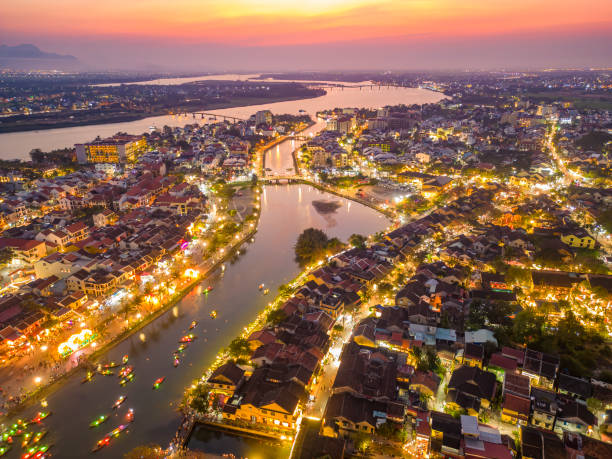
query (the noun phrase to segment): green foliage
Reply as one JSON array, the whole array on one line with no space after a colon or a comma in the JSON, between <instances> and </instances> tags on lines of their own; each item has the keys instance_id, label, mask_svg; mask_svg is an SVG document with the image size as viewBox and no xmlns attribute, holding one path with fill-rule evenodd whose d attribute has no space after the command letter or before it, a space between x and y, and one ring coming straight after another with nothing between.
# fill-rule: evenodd
<instances>
[{"instance_id":1,"label":"green foliage","mask_svg":"<svg viewBox=\"0 0 612 459\"><path fill-rule=\"evenodd\" d=\"M283 310L279 309L275 309L271 311L267 314L266 320L267 322L274 325L280 324L281 322L287 318L287 317Z\"/></svg>"},{"instance_id":2,"label":"green foliage","mask_svg":"<svg viewBox=\"0 0 612 459\"><path fill-rule=\"evenodd\" d=\"M591 397L587 399L587 406L588 408L591 412L596 414L603 410L604 406L604 403L599 399L592 397Z\"/></svg>"},{"instance_id":3,"label":"green foliage","mask_svg":"<svg viewBox=\"0 0 612 459\"><path fill-rule=\"evenodd\" d=\"M301 233L294 248L297 261L303 266L317 261L330 254L336 253L344 248L344 244L337 238L328 239L327 235L321 230L314 228L308 228Z\"/></svg>"},{"instance_id":4,"label":"green foliage","mask_svg":"<svg viewBox=\"0 0 612 459\"><path fill-rule=\"evenodd\" d=\"M360 248L364 248L366 245L367 238L365 236L358 234L352 234L349 238L349 242L352 246Z\"/></svg>"},{"instance_id":5,"label":"green foliage","mask_svg":"<svg viewBox=\"0 0 612 459\"><path fill-rule=\"evenodd\" d=\"M229 348L229 352L230 356L237 358L238 357L249 355L251 354L251 351L249 343L246 339L241 337L237 337L230 343Z\"/></svg>"},{"instance_id":6,"label":"green foliage","mask_svg":"<svg viewBox=\"0 0 612 459\"><path fill-rule=\"evenodd\" d=\"M6 247L0 250L0 265L5 265L11 262L11 261L14 257L14 253L13 249L9 247Z\"/></svg>"},{"instance_id":7,"label":"green foliage","mask_svg":"<svg viewBox=\"0 0 612 459\"><path fill-rule=\"evenodd\" d=\"M575 142L576 146L583 148L584 150L588 150L601 151L604 145L608 142L612 141L612 134L604 131L591 131L591 132L583 136Z\"/></svg>"},{"instance_id":8,"label":"green foliage","mask_svg":"<svg viewBox=\"0 0 612 459\"><path fill-rule=\"evenodd\" d=\"M489 325L493 324L500 325L510 325L512 320L508 317L514 312L514 306L510 303L501 301L493 302L483 302L476 300L470 303L468 319L466 323L466 328L470 330L475 330L485 328Z\"/></svg>"},{"instance_id":9,"label":"green foliage","mask_svg":"<svg viewBox=\"0 0 612 459\"><path fill-rule=\"evenodd\" d=\"M190 403L190 407L195 410L202 413L207 411L209 407L209 402L210 388L205 384L200 384L195 387L192 392L192 399Z\"/></svg>"}]
</instances>

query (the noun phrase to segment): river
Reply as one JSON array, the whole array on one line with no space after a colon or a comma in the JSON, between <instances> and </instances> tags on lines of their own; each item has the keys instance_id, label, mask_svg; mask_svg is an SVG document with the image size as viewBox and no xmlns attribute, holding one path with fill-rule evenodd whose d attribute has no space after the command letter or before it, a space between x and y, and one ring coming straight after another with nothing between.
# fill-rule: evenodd
<instances>
[{"instance_id":1,"label":"river","mask_svg":"<svg viewBox=\"0 0 612 459\"><path fill-rule=\"evenodd\" d=\"M345 242L352 233L369 234L385 229L389 223L387 219L372 209L354 202L333 196L306 185L271 185L265 187L261 203L261 216L258 231L252 242L244 247L238 260L226 266L225 271L215 273L202 284L214 288L208 295L201 295L196 288L174 307L150 324L109 351L103 360L119 360L126 353L135 369L135 380L122 389L116 376L96 376L91 383L81 384L84 372L74 375L59 389L47 398L48 408L54 413L44 423L50 432L42 443L54 444L53 455L64 458L84 458L96 442L123 421L128 408L134 408L135 420L127 433L112 441L110 446L95 454L102 458L117 458L138 445L153 443L167 446L180 422L176 409L185 388L201 375L221 348L225 347L265 307L280 285L294 278L300 270L293 257L293 246L299 233L307 227L321 228L331 237L338 237ZM442 98L440 94L424 90L400 88L364 89L333 89L320 98L222 110L216 112L246 117L259 108L268 108L277 113L298 113L302 108L313 114L320 109L351 106L372 107L401 103L409 104L434 102ZM0 134L0 147L5 157L20 157L36 145L44 149L61 147L118 131L143 132L153 121L143 120L138 122L79 127L26 133ZM236 448L232 452L241 455L261 454L252 450L258 443L239 441L228 436L200 433L196 446L214 454L218 448ZM280 175L293 165L290 153L298 145L289 139L266 152L266 166ZM186 351L179 367L172 367L172 353L194 319L200 322L196 330L198 338ZM334 214L324 216L316 213L311 201L321 199L337 199L343 204ZM112 414L111 418L98 429L89 429L88 424L100 414ZM110 408L119 395L127 395L126 401L116 413ZM178 120L157 116L155 123L161 126L165 123L178 124ZM162 376L167 377L159 391L152 390L153 381ZM270 296L263 296L256 286L264 282L270 290ZM17 445L7 457L18 457L21 449ZM307 133L322 129L319 122L308 129ZM23 415L30 416L41 407L31 407ZM208 317L213 308L219 312L215 320Z\"/></svg>"},{"instance_id":2,"label":"river","mask_svg":"<svg viewBox=\"0 0 612 459\"><path fill-rule=\"evenodd\" d=\"M268 109L277 114L300 114L299 110L304 110L313 117L317 111L339 107L379 108L386 105L435 103L443 98L442 94L424 89L391 87L373 88L337 88L327 89L327 94L316 98L213 110L210 113L247 119L258 110ZM0 158L29 160L29 152L36 147L44 151L68 147L72 147L76 143L92 141L96 136L107 137L119 132L138 134L148 131L151 126L161 127L165 125L176 126L197 122L202 123L208 120L190 115L184 116L165 115L146 118L141 120L126 122L72 127L43 130L0 134ZM221 76L215 76L218 80Z\"/></svg>"},{"instance_id":3,"label":"river","mask_svg":"<svg viewBox=\"0 0 612 459\"><path fill-rule=\"evenodd\" d=\"M197 294L197 289L189 294L175 307L134 335L111 350L103 360L120 360L122 355L129 354L129 363L134 366L135 380L122 389L116 376L96 376L91 383L81 384L82 372L69 379L65 385L47 399L52 415L45 423L51 432L47 441L55 444L53 453L63 458L84 458L96 442L121 422L128 408L134 408L135 420L129 433L114 440L111 446L95 454L103 458L117 458L139 444L156 443L167 446L178 426L179 416L175 410L185 388L201 375L219 350L227 345L266 305L280 284L287 282L298 274L299 268L293 258L293 246L299 233L307 227L321 228L329 235L345 241L354 233L370 234L388 227L389 221L370 208L344 199L336 214L323 216L317 213L311 203L318 199L338 199L306 185L277 185L264 187L259 231L234 264L228 264L224 274L217 273L203 284L215 287L207 296ZM184 359L179 367L173 369L172 354L193 319L199 322L196 332L199 338L184 352ZM96 430L87 426L97 415L112 413L111 404L123 393L128 399L112 418ZM153 381L162 375L167 378L159 391L152 390ZM271 291L266 297L256 287L263 282ZM208 315L213 308L219 312L214 321Z\"/></svg>"}]
</instances>

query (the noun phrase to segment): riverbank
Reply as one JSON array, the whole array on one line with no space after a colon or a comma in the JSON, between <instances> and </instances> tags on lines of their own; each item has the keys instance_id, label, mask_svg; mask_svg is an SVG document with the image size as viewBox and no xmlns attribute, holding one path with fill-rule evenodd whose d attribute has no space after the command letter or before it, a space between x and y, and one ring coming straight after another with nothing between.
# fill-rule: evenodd
<instances>
[{"instance_id":1,"label":"riverbank","mask_svg":"<svg viewBox=\"0 0 612 459\"><path fill-rule=\"evenodd\" d=\"M358 203L368 207L382 214L391 219L395 219L396 215L392 211L379 207L372 203L362 199L356 196L345 194L338 190L324 185L320 183L314 182L303 178L296 180L300 183L304 183L309 185L320 190Z\"/></svg>"},{"instance_id":2,"label":"riverbank","mask_svg":"<svg viewBox=\"0 0 612 459\"><path fill-rule=\"evenodd\" d=\"M117 334L102 346L83 358L76 366L55 378L49 383L36 389L17 405L8 410L4 415L0 416L0 423L5 421L37 403L41 402L63 386L65 382L83 368L95 368L97 361L108 352L163 315L180 301L226 262L236 255L237 251L257 233L260 215L259 210L255 211L256 219L252 224L252 229L248 231L238 240L234 239L221 249L222 256L215 260L208 266L204 266L211 258L201 261L197 266L203 270L199 276L175 293L169 301L159 308L135 322L134 321L130 327ZM99 330L110 322L101 321L94 329Z\"/></svg>"},{"instance_id":3,"label":"riverbank","mask_svg":"<svg viewBox=\"0 0 612 459\"><path fill-rule=\"evenodd\" d=\"M7 125L8 118L0 119L0 134L4 133L38 131L52 129L100 125L116 123L137 121L158 116L170 116L178 114L187 114L187 119L191 113L248 106L259 105L310 99L324 96L315 94L309 97L297 96L269 98L263 97L233 98L228 102L213 103L200 106L179 107L171 109L162 109L136 113L125 113L111 114L97 118L87 118L87 113L82 111L65 114L75 116L75 119L69 120L63 118L56 121L51 120L47 121L41 120L37 123L35 119L31 124L21 124ZM202 121L202 118L197 118L193 115L194 122Z\"/></svg>"},{"instance_id":4,"label":"riverbank","mask_svg":"<svg viewBox=\"0 0 612 459\"><path fill-rule=\"evenodd\" d=\"M265 166L266 160L266 152L275 146L292 137L288 135L284 135L277 138L263 146L258 149L257 154L261 154L262 156L260 163L261 164L260 171L260 176L265 178L266 172ZM307 125L295 131L294 136L302 132L315 125L317 123L311 120ZM296 169L297 163L294 157L294 172L298 175L297 167Z\"/></svg>"}]
</instances>

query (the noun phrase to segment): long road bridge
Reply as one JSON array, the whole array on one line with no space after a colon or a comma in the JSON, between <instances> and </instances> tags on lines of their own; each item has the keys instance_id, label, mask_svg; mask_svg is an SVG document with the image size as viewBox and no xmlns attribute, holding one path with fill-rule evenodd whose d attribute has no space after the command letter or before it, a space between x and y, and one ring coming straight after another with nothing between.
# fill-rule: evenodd
<instances>
[{"instance_id":1,"label":"long road bridge","mask_svg":"<svg viewBox=\"0 0 612 459\"><path fill-rule=\"evenodd\" d=\"M228 115L224 115L216 113L202 112L182 112L173 114L176 116L185 117L192 116L193 120L198 118L203 119L207 117L216 121L218 119L222 121L229 120L234 122L243 121L247 121L247 119L232 116Z\"/></svg>"},{"instance_id":2,"label":"long road bridge","mask_svg":"<svg viewBox=\"0 0 612 459\"><path fill-rule=\"evenodd\" d=\"M370 89L370 90L395 87L398 88L403 88L404 86L394 84L380 83L372 83L349 85L343 84L325 83L319 84L315 82L311 83L307 82L302 82L307 85L313 89L358 89Z\"/></svg>"}]
</instances>

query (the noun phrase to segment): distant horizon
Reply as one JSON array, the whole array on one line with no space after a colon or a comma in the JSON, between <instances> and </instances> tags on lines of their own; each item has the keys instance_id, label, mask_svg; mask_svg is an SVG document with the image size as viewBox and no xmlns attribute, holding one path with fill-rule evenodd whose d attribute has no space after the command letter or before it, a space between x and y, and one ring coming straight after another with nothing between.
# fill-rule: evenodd
<instances>
[{"instance_id":1,"label":"distant horizon","mask_svg":"<svg viewBox=\"0 0 612 459\"><path fill-rule=\"evenodd\" d=\"M109 69L138 71L211 72L245 71L249 72L370 70L419 71L539 70L612 67L612 1L590 0L579 6L568 0L517 0L505 2L434 0L426 2L387 0L313 0L299 3L276 0L228 0L222 4L211 0L179 0L171 4L160 0L126 2L110 0L101 4L84 4L75 0L63 0L62 7L39 0L31 0L24 4L5 2L0 5L0 42L11 46L32 43L46 52L74 55L87 70Z\"/></svg>"}]
</instances>

